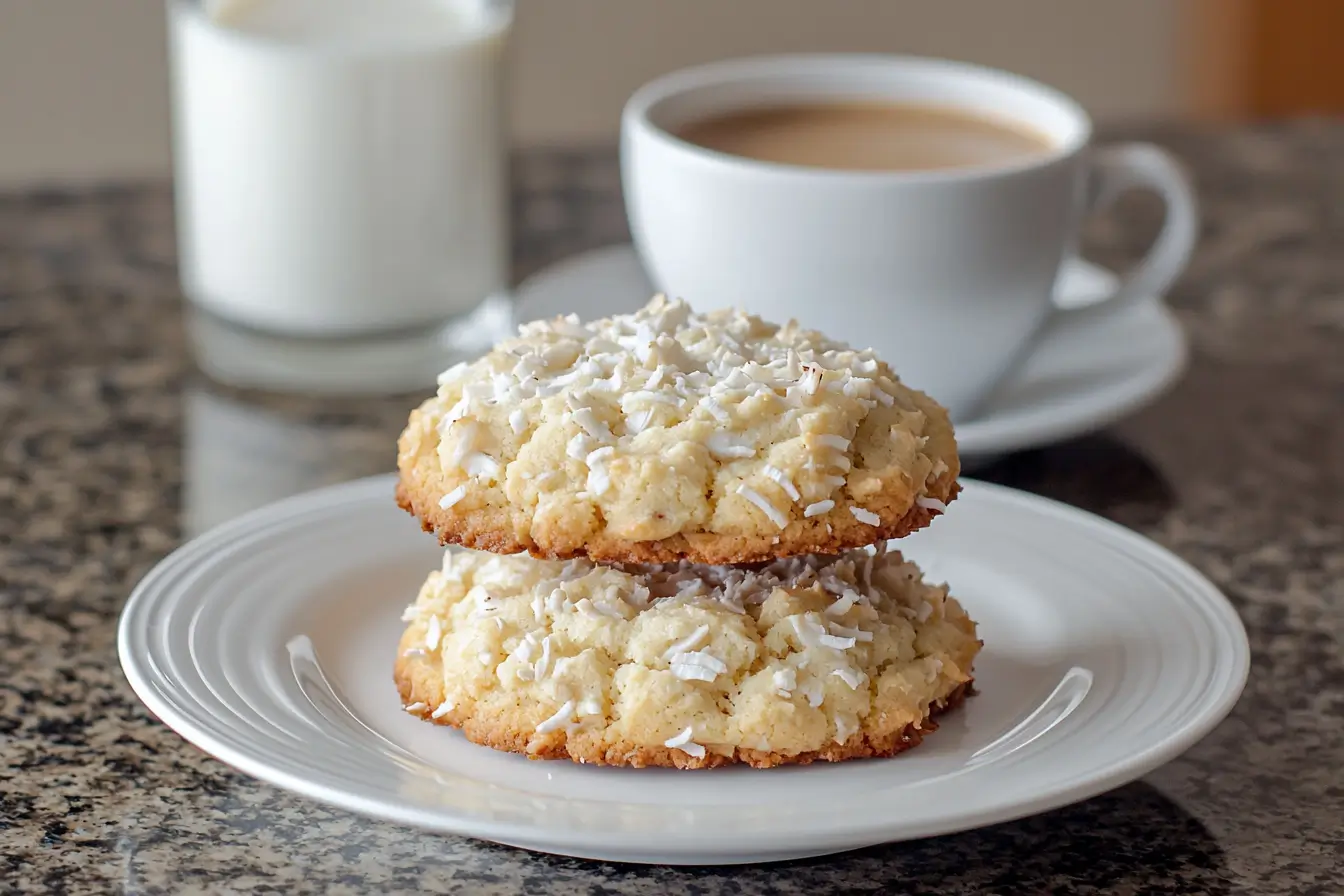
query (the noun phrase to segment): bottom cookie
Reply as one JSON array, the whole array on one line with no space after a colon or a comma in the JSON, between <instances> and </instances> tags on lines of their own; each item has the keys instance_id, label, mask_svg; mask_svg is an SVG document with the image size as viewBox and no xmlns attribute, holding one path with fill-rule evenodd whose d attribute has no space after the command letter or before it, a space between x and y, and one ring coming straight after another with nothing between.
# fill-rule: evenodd
<instances>
[{"instance_id":1,"label":"bottom cookie","mask_svg":"<svg viewBox=\"0 0 1344 896\"><path fill-rule=\"evenodd\" d=\"M689 565L611 567L450 550L408 610L394 675L407 712L461 729L472 742L533 757L609 765L705 768L737 763L759 767L890 756L915 746L937 727L933 716L956 707L971 693L972 663L980 648L974 624L943 586L926 585L917 569L895 552L852 551L837 557L792 557L752 569Z\"/></svg>"}]
</instances>

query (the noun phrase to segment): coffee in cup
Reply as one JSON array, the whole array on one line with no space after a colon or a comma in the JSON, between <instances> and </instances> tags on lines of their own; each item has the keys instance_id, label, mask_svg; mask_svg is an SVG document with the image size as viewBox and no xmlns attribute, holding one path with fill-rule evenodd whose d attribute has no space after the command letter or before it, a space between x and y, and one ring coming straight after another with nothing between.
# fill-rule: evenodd
<instances>
[{"instance_id":1,"label":"coffee in cup","mask_svg":"<svg viewBox=\"0 0 1344 896\"><path fill-rule=\"evenodd\" d=\"M778 164L827 169L867 171L914 171L996 165L1046 155L1054 147L1048 136L1018 122L965 112L951 107L872 102L837 101L800 103L745 109L690 122L675 132L682 140L716 152Z\"/></svg>"}]
</instances>

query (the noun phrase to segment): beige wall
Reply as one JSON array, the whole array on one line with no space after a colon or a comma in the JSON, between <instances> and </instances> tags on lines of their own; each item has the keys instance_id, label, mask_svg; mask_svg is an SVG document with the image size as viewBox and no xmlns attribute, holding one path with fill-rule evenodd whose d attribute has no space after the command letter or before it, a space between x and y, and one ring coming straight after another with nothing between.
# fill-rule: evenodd
<instances>
[{"instance_id":1,"label":"beige wall","mask_svg":"<svg viewBox=\"0 0 1344 896\"><path fill-rule=\"evenodd\" d=\"M948 56L1012 69L1048 81L1074 94L1103 119L1168 118L1188 112L1180 36L1181 0L520 0L514 59L514 130L520 143L579 143L612 139L623 97L649 77L691 63L749 53L807 50L892 51ZM161 0L0 0L0 184L163 174L169 160L163 9Z\"/></svg>"}]
</instances>

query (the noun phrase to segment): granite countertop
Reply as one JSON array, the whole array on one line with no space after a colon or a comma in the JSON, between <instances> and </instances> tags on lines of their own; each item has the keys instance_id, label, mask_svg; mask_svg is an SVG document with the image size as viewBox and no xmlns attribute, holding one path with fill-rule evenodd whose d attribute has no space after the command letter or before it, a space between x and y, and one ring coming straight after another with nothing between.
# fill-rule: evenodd
<instances>
[{"instance_id":1,"label":"granite countertop","mask_svg":"<svg viewBox=\"0 0 1344 896\"><path fill-rule=\"evenodd\" d=\"M1190 163L1202 194L1205 231L1199 254L1170 298L1194 345L1192 365L1180 384L1159 401L1102 434L1003 459L981 475L1103 513L1156 539L1201 569L1229 595L1248 627L1254 660L1246 694L1229 719L1193 750L1145 779L1079 805L982 831L783 865L699 870L624 866L550 857L373 822L256 783L200 752L154 720L133 696L117 665L116 614L139 576L192 531L292 491L392 468L392 443L410 399L335 401L245 394L213 385L192 371L176 284L168 193L163 185L125 185L0 195L0 892L263 892L704 893L929 892L1338 893L1344 868L1344 348L1344 123L1304 122L1251 129L1152 133ZM528 154L516 164L517 272L625 237L614 159L609 152ZM1135 198L1089 228L1091 254L1113 264L1133 256L1156 223L1153 204Z\"/></svg>"}]
</instances>

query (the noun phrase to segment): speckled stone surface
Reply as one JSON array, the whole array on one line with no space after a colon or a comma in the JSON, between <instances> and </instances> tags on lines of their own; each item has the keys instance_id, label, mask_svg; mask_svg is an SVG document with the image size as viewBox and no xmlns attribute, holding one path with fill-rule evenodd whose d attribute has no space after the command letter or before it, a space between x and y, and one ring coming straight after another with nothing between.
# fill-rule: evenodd
<instances>
[{"instance_id":1,"label":"speckled stone surface","mask_svg":"<svg viewBox=\"0 0 1344 896\"><path fill-rule=\"evenodd\" d=\"M702 870L620 866L550 857L368 821L248 780L184 742L141 708L118 670L114 634L117 612L137 579L187 533L294 490L387 469L408 399L339 402L248 395L212 386L192 372L175 280L168 192L158 185L0 196L0 892L420 892L657 894L970 893L1338 893L1344 883L1344 334L1344 124L1302 123L1242 130L1153 133L1190 163L1202 194L1206 227L1198 256L1171 298L1195 349L1190 372L1168 396L1103 434L1004 459L982 475L1106 514L1160 541L1197 566L1227 592L1249 627L1254 662L1246 695L1229 719L1199 746L1142 781L1073 807L983 831L785 865ZM625 236L615 166L610 153L526 156L517 168L518 273ZM1134 255L1154 226L1153 204L1135 199L1089 229L1093 255L1114 264Z\"/></svg>"}]
</instances>

